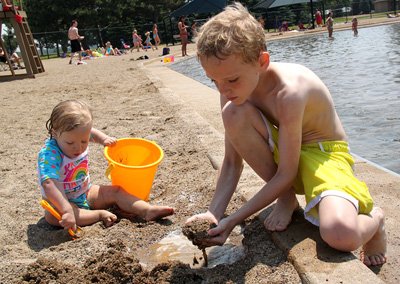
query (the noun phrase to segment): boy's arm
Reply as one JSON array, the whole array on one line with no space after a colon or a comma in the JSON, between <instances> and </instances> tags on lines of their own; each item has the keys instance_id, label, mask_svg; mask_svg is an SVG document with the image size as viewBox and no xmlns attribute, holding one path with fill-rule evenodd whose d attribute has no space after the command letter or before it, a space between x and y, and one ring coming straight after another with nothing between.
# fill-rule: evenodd
<instances>
[{"instance_id":1,"label":"boy's arm","mask_svg":"<svg viewBox=\"0 0 400 284\"><path fill-rule=\"evenodd\" d=\"M189 223L197 219L207 219L218 224L223 217L230 200L236 188L243 169L243 158L237 153L226 134L225 135L225 153L223 161L219 171L215 192L208 210L207 213L196 215L188 219L185 223ZM220 95L220 104L222 109L228 101L224 96Z\"/></svg>"},{"instance_id":2,"label":"boy's arm","mask_svg":"<svg viewBox=\"0 0 400 284\"><path fill-rule=\"evenodd\" d=\"M60 183L56 179L48 178L41 183L47 198L56 208L59 211L62 218L60 221L60 225L66 229L72 228L75 232L76 228L76 221L72 206L69 202L67 197Z\"/></svg>"},{"instance_id":3,"label":"boy's arm","mask_svg":"<svg viewBox=\"0 0 400 284\"><path fill-rule=\"evenodd\" d=\"M223 218L225 211L236 188L242 172L243 168L243 159L236 151L229 140L228 136L225 133L225 155L220 169L215 192L213 198L209 207L208 211L212 213L219 222Z\"/></svg>"},{"instance_id":4,"label":"boy's arm","mask_svg":"<svg viewBox=\"0 0 400 284\"><path fill-rule=\"evenodd\" d=\"M92 128L91 132L91 136L90 141L106 146L113 146L116 144L117 140L116 138L112 137L109 136L97 129L93 128Z\"/></svg>"},{"instance_id":5,"label":"boy's arm","mask_svg":"<svg viewBox=\"0 0 400 284\"><path fill-rule=\"evenodd\" d=\"M237 211L220 222L216 228L210 230L209 235L217 237L209 239L202 243L206 246L222 245L234 227L253 214L267 206L288 190L290 189L297 174L299 161L302 138L302 119L304 111L304 102L297 100L290 99L282 104L281 110L278 110L280 122L279 129L279 151L280 155L278 168L276 173L268 183L262 187L260 191Z\"/></svg>"}]
</instances>

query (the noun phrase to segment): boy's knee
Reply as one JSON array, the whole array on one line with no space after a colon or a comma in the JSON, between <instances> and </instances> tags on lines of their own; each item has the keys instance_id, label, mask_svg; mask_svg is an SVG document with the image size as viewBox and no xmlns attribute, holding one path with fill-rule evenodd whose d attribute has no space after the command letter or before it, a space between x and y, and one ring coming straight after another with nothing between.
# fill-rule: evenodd
<instances>
[{"instance_id":1,"label":"boy's knee","mask_svg":"<svg viewBox=\"0 0 400 284\"><path fill-rule=\"evenodd\" d=\"M320 233L323 240L330 246L338 250L345 251L349 251L356 250L360 245L359 235L356 230L354 226L352 226L348 223L339 221L333 223L328 226L320 226Z\"/></svg>"},{"instance_id":2,"label":"boy's knee","mask_svg":"<svg viewBox=\"0 0 400 284\"><path fill-rule=\"evenodd\" d=\"M244 122L246 117L249 117L250 112L255 110L255 107L251 104L247 102L244 103L240 105L236 105L230 102L228 102L224 107L222 110L222 116L225 128L227 129L231 129L232 127L236 127L240 125L240 122Z\"/></svg>"}]
</instances>

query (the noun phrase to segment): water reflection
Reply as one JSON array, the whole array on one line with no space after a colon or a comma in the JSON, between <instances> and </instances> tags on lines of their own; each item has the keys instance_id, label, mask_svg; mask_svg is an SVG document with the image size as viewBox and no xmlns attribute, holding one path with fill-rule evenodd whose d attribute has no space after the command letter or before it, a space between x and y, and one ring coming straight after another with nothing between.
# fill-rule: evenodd
<instances>
[{"instance_id":1,"label":"water reflection","mask_svg":"<svg viewBox=\"0 0 400 284\"><path fill-rule=\"evenodd\" d=\"M398 159L400 155L400 102L399 98L400 82L400 23L364 28L359 28L358 36L354 36L352 30L334 31L334 40L328 40L326 33L288 39L277 40L268 42L268 48L272 61L291 62L304 65L311 69L320 77L330 90L334 99L337 111L346 131L353 152L362 157L400 174L400 163ZM207 77L195 57L174 64L171 68L215 89L214 86Z\"/></svg>"}]
</instances>

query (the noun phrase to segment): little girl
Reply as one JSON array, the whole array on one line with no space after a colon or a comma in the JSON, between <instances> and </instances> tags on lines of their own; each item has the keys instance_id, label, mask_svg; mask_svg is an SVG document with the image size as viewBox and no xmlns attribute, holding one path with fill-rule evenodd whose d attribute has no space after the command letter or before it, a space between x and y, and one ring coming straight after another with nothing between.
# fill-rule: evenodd
<instances>
[{"instance_id":1,"label":"little girl","mask_svg":"<svg viewBox=\"0 0 400 284\"><path fill-rule=\"evenodd\" d=\"M88 145L89 141L106 146L112 146L116 144L117 140L92 127L93 119L89 106L80 100L69 100L60 103L54 108L49 119L46 124L50 137L45 143L39 154L38 163L38 177L41 188L42 198L51 203L63 218L59 221L46 210L45 219L49 224L75 230L77 225L82 226L89 225L99 221L103 222L106 227L111 226L117 219L116 215L104 209L116 205L123 211L135 214L148 221L174 214L174 208L162 206L151 206L146 202L128 193L118 186L92 185L90 179L88 167Z\"/></svg>"},{"instance_id":2,"label":"little girl","mask_svg":"<svg viewBox=\"0 0 400 284\"><path fill-rule=\"evenodd\" d=\"M145 33L146 38L145 42L146 44L146 48L147 46L146 50L146 52L151 45L152 50L154 50L154 48L151 43L150 34L149 30L148 32Z\"/></svg>"}]
</instances>

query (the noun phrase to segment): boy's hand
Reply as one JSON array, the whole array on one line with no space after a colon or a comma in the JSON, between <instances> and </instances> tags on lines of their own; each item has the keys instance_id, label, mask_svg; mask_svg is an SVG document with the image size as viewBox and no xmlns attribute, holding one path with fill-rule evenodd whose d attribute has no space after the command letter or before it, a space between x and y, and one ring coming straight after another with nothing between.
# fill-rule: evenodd
<instances>
[{"instance_id":1,"label":"boy's hand","mask_svg":"<svg viewBox=\"0 0 400 284\"><path fill-rule=\"evenodd\" d=\"M229 218L223 218L219 223L217 227L212 229L208 232L208 235L212 237L210 238L200 240L195 244L200 248L204 248L219 245L217 246L222 246L226 241L233 228L231 224L230 223Z\"/></svg>"},{"instance_id":2,"label":"boy's hand","mask_svg":"<svg viewBox=\"0 0 400 284\"><path fill-rule=\"evenodd\" d=\"M219 222L218 221L213 214L209 211L205 212L207 213L198 214L191 217L184 223L187 224L195 220L201 219L204 220L209 220L214 223L218 225Z\"/></svg>"},{"instance_id":3,"label":"boy's hand","mask_svg":"<svg viewBox=\"0 0 400 284\"><path fill-rule=\"evenodd\" d=\"M112 137L108 136L104 139L103 144L105 146L114 146L116 144L117 140L115 137Z\"/></svg>"},{"instance_id":4,"label":"boy's hand","mask_svg":"<svg viewBox=\"0 0 400 284\"><path fill-rule=\"evenodd\" d=\"M66 213L62 215L62 219L59 222L61 226L65 229L69 229L70 227L75 233L76 229L76 220L73 212L71 213Z\"/></svg>"},{"instance_id":5,"label":"boy's hand","mask_svg":"<svg viewBox=\"0 0 400 284\"><path fill-rule=\"evenodd\" d=\"M204 248L217 245L222 246L225 242L232 230L234 226L230 225L230 218L224 218L219 222L211 212L207 211L206 213L195 215L188 219L185 223L185 225L195 220L202 219L210 220L218 226L212 229L207 234L213 238L203 239L199 240L195 243L200 249Z\"/></svg>"}]
</instances>

